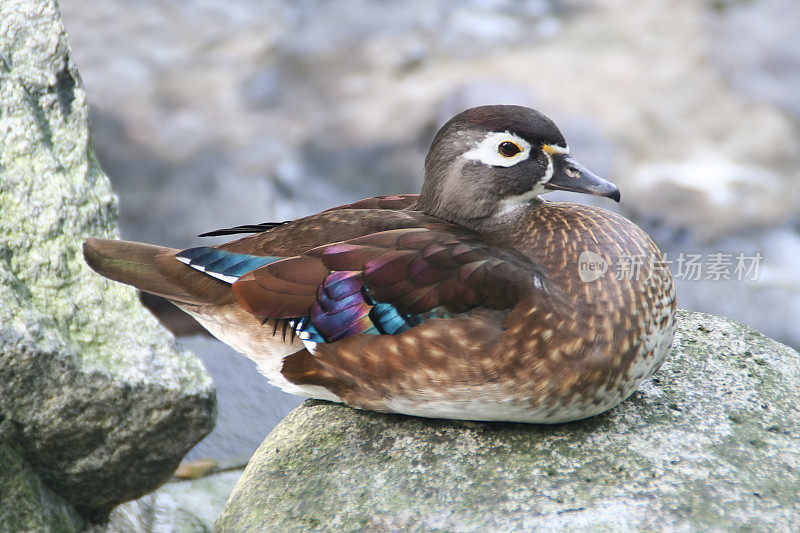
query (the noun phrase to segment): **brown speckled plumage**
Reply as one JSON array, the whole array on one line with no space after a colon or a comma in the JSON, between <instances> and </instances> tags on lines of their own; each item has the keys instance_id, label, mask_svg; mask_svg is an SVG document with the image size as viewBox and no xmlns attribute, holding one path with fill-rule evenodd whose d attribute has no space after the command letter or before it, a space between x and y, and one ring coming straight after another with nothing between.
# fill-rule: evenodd
<instances>
[{"instance_id":1,"label":"brown speckled plumage","mask_svg":"<svg viewBox=\"0 0 800 533\"><path fill-rule=\"evenodd\" d=\"M570 156L556 127L539 113L514 106L491 106L459 116L439 131L426 164L426 181L422 194L368 199L291 222L237 227L219 233L252 232L256 234L210 249L175 250L109 241L87 241L87 260L100 273L167 297L197 317L210 331L255 360L270 381L293 393L343 402L359 408L447 418L555 422L578 419L606 411L630 395L642 380L657 370L671 346L676 308L673 281L656 246L642 230L621 216L598 208L542 201L535 194L554 187L619 198L616 188L582 168ZM595 279L583 280L578 265L585 252L605 263L607 270ZM255 256L268 258L256 267L235 276L214 266ZM510 164L491 151L494 142L518 142L521 154ZM636 258L636 272L618 272L628 258ZM279 332L290 323L290 336L284 340ZM211 249L211 260L192 259ZM303 333L303 344L293 336Z\"/></svg>"},{"instance_id":2,"label":"brown speckled plumage","mask_svg":"<svg viewBox=\"0 0 800 533\"><path fill-rule=\"evenodd\" d=\"M305 353L286 359L287 377L298 384L329 383L346 403L367 409L386 410L385 399L456 390L477 389L489 383L523 408L544 409L547 420L560 420L559 408L579 405L603 411L629 395L643 378L654 371L661 361L654 361L646 371L635 373L634 365L656 358L655 350L642 350L642 338L647 332L666 328L674 320L675 298L670 273L661 269L651 271L649 263L644 264L638 280L617 279L613 271L589 284L578 278L578 260L581 250L595 251L613 265L621 255L661 258L657 248L641 230L623 218L606 211L569 204L542 202L518 223L518 230L487 235L488 241L515 247L525 253L547 281L547 289L530 296L507 313L487 310L476 311L458 319L435 319L395 336L357 336L320 347L313 363ZM295 357L302 358L307 364L297 372L291 366ZM525 235L522 243L510 236Z\"/></svg>"}]
</instances>

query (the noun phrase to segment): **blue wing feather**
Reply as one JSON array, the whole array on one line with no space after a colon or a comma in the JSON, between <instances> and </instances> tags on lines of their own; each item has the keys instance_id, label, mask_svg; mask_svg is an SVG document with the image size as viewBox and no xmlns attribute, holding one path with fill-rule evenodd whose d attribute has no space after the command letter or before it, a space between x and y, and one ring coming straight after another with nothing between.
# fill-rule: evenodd
<instances>
[{"instance_id":1,"label":"blue wing feather","mask_svg":"<svg viewBox=\"0 0 800 533\"><path fill-rule=\"evenodd\" d=\"M411 325L399 312L393 305L386 303L376 303L370 311L370 317L377 328L386 334L398 334L409 329Z\"/></svg>"},{"instance_id":2,"label":"blue wing feather","mask_svg":"<svg viewBox=\"0 0 800 533\"><path fill-rule=\"evenodd\" d=\"M248 272L285 258L279 257L265 257L231 252L210 247L197 247L184 250L175 255L176 259L190 266L211 276L229 283L234 283L240 277Z\"/></svg>"}]
</instances>

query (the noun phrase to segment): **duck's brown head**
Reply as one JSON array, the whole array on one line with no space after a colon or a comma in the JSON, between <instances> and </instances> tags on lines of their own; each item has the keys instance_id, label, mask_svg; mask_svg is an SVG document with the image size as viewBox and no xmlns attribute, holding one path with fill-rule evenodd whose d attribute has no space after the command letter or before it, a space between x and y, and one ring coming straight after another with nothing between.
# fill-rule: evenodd
<instances>
[{"instance_id":1,"label":"duck's brown head","mask_svg":"<svg viewBox=\"0 0 800 533\"><path fill-rule=\"evenodd\" d=\"M502 216L537 201L539 195L549 190L564 190L603 196L619 201L621 193L615 185L591 172L571 156L566 141L554 123L544 115L530 108L512 105L491 105L469 109L457 115L446 123L435 136L425 161L425 180L417 206L419 210L454 223L475 227L494 217Z\"/></svg>"}]
</instances>

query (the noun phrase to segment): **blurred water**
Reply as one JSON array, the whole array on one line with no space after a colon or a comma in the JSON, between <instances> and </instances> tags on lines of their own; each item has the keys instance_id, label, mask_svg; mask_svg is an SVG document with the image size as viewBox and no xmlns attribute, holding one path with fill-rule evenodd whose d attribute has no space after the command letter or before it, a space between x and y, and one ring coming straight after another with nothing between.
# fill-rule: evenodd
<instances>
[{"instance_id":1,"label":"blurred water","mask_svg":"<svg viewBox=\"0 0 800 533\"><path fill-rule=\"evenodd\" d=\"M186 460L212 458L224 465L244 464L276 424L292 409L302 402L303 398L287 394L272 386L259 374L254 363L221 342L204 335L179 338L181 344L200 357L214 381L217 392L218 406L218 416L215 429L187 454Z\"/></svg>"}]
</instances>

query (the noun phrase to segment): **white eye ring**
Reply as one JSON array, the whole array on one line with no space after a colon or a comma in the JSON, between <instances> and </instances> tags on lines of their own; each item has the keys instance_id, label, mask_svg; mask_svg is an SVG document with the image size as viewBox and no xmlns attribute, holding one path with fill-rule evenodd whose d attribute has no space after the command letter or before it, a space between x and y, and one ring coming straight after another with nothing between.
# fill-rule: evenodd
<instances>
[{"instance_id":1,"label":"white eye ring","mask_svg":"<svg viewBox=\"0 0 800 533\"><path fill-rule=\"evenodd\" d=\"M508 131L503 132L490 132L475 146L470 150L464 153L463 157L469 160L477 161L488 166L492 166L509 167L527 159L530 156L531 144L524 139ZM510 156L504 156L500 151L500 145L505 142L513 143L521 150L517 154Z\"/></svg>"}]
</instances>

